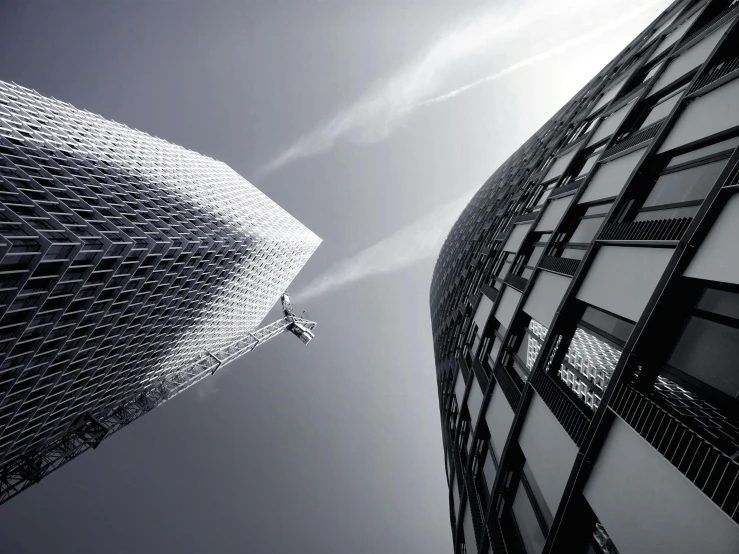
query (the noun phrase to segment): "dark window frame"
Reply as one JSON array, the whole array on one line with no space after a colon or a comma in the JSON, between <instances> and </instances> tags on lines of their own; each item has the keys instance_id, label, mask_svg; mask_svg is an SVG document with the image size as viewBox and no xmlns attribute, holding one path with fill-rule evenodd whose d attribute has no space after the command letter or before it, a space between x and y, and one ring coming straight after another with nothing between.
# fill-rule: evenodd
<instances>
[{"instance_id":1,"label":"dark window frame","mask_svg":"<svg viewBox=\"0 0 739 554\"><path fill-rule=\"evenodd\" d=\"M739 286L726 283L685 278L686 282L692 291L693 304L686 310L676 333L674 342L665 352L664 359L659 374L664 375L696 396L705 400L735 418L739 419L739 395L735 397L670 364L669 361L675 349L680 342L692 318L696 317L733 328L739 330L739 318L734 318L699 308L697 306L704 291L711 289L735 294L739 294Z\"/></svg>"}]
</instances>

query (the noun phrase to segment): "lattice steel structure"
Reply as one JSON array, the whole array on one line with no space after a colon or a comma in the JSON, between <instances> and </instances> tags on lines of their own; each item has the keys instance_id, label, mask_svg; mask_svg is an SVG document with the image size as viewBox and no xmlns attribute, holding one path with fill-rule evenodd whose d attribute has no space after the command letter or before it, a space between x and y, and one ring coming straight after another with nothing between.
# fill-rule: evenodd
<instances>
[{"instance_id":1,"label":"lattice steel structure","mask_svg":"<svg viewBox=\"0 0 739 554\"><path fill-rule=\"evenodd\" d=\"M455 552L572 553L739 553L739 193L739 0L677 0L490 177L455 223L440 253L432 280L430 299L441 421Z\"/></svg>"},{"instance_id":2,"label":"lattice steel structure","mask_svg":"<svg viewBox=\"0 0 739 554\"><path fill-rule=\"evenodd\" d=\"M284 331L309 332L314 324L286 311L284 318L259 330L258 325L320 243L320 239L225 164L15 85L0 84L0 503L84 451L96 447L103 438L260 343Z\"/></svg>"}]
</instances>

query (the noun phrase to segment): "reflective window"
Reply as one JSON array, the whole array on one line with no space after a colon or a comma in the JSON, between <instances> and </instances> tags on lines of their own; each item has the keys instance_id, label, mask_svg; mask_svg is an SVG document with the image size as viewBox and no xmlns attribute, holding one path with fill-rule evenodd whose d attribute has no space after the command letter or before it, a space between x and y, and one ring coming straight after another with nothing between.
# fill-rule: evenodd
<instances>
[{"instance_id":1,"label":"reflective window","mask_svg":"<svg viewBox=\"0 0 739 554\"><path fill-rule=\"evenodd\" d=\"M569 248L564 248L560 256L564 258L576 259L581 260L585 256L586 250L581 249Z\"/></svg>"},{"instance_id":2,"label":"reflective window","mask_svg":"<svg viewBox=\"0 0 739 554\"><path fill-rule=\"evenodd\" d=\"M546 537L538 521L534 508L522 482L520 482L515 497L512 507L515 518L521 537L523 543L528 554L537 554L541 552L546 541Z\"/></svg>"},{"instance_id":3,"label":"reflective window","mask_svg":"<svg viewBox=\"0 0 739 554\"><path fill-rule=\"evenodd\" d=\"M726 164L726 160L720 160L714 162L664 174L659 177L651 192L644 203L643 207L649 207L672 204L683 202L703 200L713 185Z\"/></svg>"},{"instance_id":4,"label":"reflective window","mask_svg":"<svg viewBox=\"0 0 739 554\"><path fill-rule=\"evenodd\" d=\"M608 202L606 203L600 204L588 207L584 215L606 214L610 209L612 205L612 202Z\"/></svg>"},{"instance_id":5,"label":"reflective window","mask_svg":"<svg viewBox=\"0 0 739 554\"><path fill-rule=\"evenodd\" d=\"M588 305L565 354L559 370L559 377L594 411L598 406L612 374L621 355L621 349L633 329L633 323L616 317Z\"/></svg>"},{"instance_id":6,"label":"reflective window","mask_svg":"<svg viewBox=\"0 0 739 554\"><path fill-rule=\"evenodd\" d=\"M739 374L736 370L736 361L739 357L739 329L724 325L695 316L690 318L679 343L673 352L668 363L703 382L733 397L739 397Z\"/></svg>"},{"instance_id":7,"label":"reflective window","mask_svg":"<svg viewBox=\"0 0 739 554\"><path fill-rule=\"evenodd\" d=\"M575 230L567 242L576 243L590 243L595 237L604 218L588 218L580 220L580 221Z\"/></svg>"},{"instance_id":8,"label":"reflective window","mask_svg":"<svg viewBox=\"0 0 739 554\"><path fill-rule=\"evenodd\" d=\"M703 292L697 304L697 309L726 316L739 321L739 294L716 289L706 288Z\"/></svg>"},{"instance_id":9,"label":"reflective window","mask_svg":"<svg viewBox=\"0 0 739 554\"><path fill-rule=\"evenodd\" d=\"M624 342L625 343L634 327L632 323L615 317L607 313L588 305L582 317L582 322L590 325L609 335L610 335Z\"/></svg>"},{"instance_id":10,"label":"reflective window","mask_svg":"<svg viewBox=\"0 0 739 554\"><path fill-rule=\"evenodd\" d=\"M665 117L667 117L677 103L681 99L682 93L685 87L683 87L666 98L662 100L655 106L652 109L642 124L640 128L643 128Z\"/></svg>"},{"instance_id":11,"label":"reflective window","mask_svg":"<svg viewBox=\"0 0 739 554\"><path fill-rule=\"evenodd\" d=\"M731 139L724 141L702 148L697 149L687 153L673 157L669 162L668 167L679 165L711 155L732 150L739 144L739 136Z\"/></svg>"},{"instance_id":12,"label":"reflective window","mask_svg":"<svg viewBox=\"0 0 739 554\"><path fill-rule=\"evenodd\" d=\"M639 212L635 218L635 221L647 221L661 219L666 219L688 217L694 217L697 213L700 207L698 204L693 206L689 206L669 209Z\"/></svg>"},{"instance_id":13,"label":"reflective window","mask_svg":"<svg viewBox=\"0 0 739 554\"><path fill-rule=\"evenodd\" d=\"M578 176L584 175L588 173L592 168L595 164L599 157L599 153L596 153L588 158L585 162L581 170L579 171Z\"/></svg>"},{"instance_id":14,"label":"reflective window","mask_svg":"<svg viewBox=\"0 0 739 554\"><path fill-rule=\"evenodd\" d=\"M497 472L497 465L492 448L488 446L486 458L483 467L483 471L486 484L489 493L492 488Z\"/></svg>"}]
</instances>

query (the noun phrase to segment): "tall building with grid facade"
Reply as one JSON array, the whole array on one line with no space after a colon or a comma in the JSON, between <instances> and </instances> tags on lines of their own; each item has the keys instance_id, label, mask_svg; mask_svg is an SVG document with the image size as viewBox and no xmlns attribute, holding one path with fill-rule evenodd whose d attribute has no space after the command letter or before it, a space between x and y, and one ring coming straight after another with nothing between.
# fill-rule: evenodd
<instances>
[{"instance_id":1,"label":"tall building with grid facade","mask_svg":"<svg viewBox=\"0 0 739 554\"><path fill-rule=\"evenodd\" d=\"M214 353L252 334L320 243L319 238L225 164L13 84L0 83L0 503L197 380L202 373L193 369L212 367Z\"/></svg>"},{"instance_id":2,"label":"tall building with grid facade","mask_svg":"<svg viewBox=\"0 0 739 554\"><path fill-rule=\"evenodd\" d=\"M454 225L440 253L432 279L430 302L454 553L716 553L739 553L739 148L739 0L677 0L488 178Z\"/></svg>"}]
</instances>

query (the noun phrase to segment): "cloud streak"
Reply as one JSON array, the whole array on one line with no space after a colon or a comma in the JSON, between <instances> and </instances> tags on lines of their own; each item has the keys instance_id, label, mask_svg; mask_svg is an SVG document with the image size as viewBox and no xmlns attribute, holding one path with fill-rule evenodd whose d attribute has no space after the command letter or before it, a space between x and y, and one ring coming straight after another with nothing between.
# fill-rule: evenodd
<instances>
[{"instance_id":1,"label":"cloud streak","mask_svg":"<svg viewBox=\"0 0 739 554\"><path fill-rule=\"evenodd\" d=\"M438 253L450 229L472 197L475 191L471 191L441 207L390 235L355 255L336 263L293 296L301 301L315 298L354 282L373 276L397 271L413 265Z\"/></svg>"},{"instance_id":2,"label":"cloud streak","mask_svg":"<svg viewBox=\"0 0 739 554\"><path fill-rule=\"evenodd\" d=\"M441 88L445 76L460 62L490 50L493 46L503 44L508 39L521 36L537 22L545 22L551 16L587 5L586 0L560 0L556 2L545 2L541 0L519 5L513 13L508 13L502 8L497 8L452 31L434 44L426 54L391 78L370 90L348 107L301 138L257 171L256 178L263 176L292 162L328 151L340 137L359 143L374 143L387 137L424 100Z\"/></svg>"},{"instance_id":3,"label":"cloud streak","mask_svg":"<svg viewBox=\"0 0 739 554\"><path fill-rule=\"evenodd\" d=\"M465 85L447 93L425 100L416 104L416 108L440 103L453 98L463 93L503 77L526 67L543 61L595 39L616 28L644 12L663 2L663 0L652 0L623 15L612 20L608 23L596 28L589 32L562 43L550 49L520 61L504 69Z\"/></svg>"},{"instance_id":4,"label":"cloud streak","mask_svg":"<svg viewBox=\"0 0 739 554\"><path fill-rule=\"evenodd\" d=\"M374 87L349 106L302 137L258 170L255 175L257 179L296 161L329 151L340 138L355 143L374 143L385 139L415 111L421 107L442 102L474 88L556 55L600 36L666 0L653 0L638 7L585 34L521 61L502 70L445 94L435 96L450 73L461 63L489 52L495 47L504 50L507 42L526 36L536 36L543 33L554 24L560 25L574 13L585 13L594 6L586 0L559 0L555 2L539 0L518 4L511 14L503 8L496 8L455 29L435 43L424 55L391 78Z\"/></svg>"}]
</instances>

